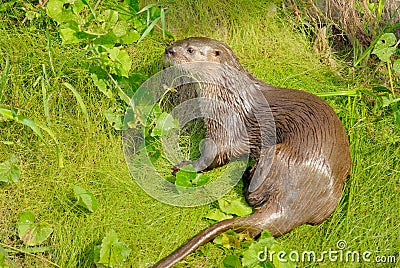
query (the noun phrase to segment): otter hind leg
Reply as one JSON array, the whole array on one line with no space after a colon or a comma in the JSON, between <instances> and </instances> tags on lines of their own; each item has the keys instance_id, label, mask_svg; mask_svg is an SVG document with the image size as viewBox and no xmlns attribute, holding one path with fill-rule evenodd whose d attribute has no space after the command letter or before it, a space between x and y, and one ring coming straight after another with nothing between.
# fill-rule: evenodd
<instances>
[{"instance_id":1,"label":"otter hind leg","mask_svg":"<svg viewBox=\"0 0 400 268\"><path fill-rule=\"evenodd\" d=\"M275 229L274 233L285 233L300 225L305 223L318 224L330 216L340 199L340 195L334 189L336 182L331 173L325 171L328 169L317 161L302 161L292 160L288 156L293 155L293 150L288 146L284 144L277 144L276 148L272 148L262 155L254 166L250 169L246 170L243 177L245 186L244 191L247 202L252 206L258 207L258 211L261 228L266 229L272 228ZM264 209L271 204L275 204L275 214L271 215L271 209Z\"/></svg>"}]
</instances>

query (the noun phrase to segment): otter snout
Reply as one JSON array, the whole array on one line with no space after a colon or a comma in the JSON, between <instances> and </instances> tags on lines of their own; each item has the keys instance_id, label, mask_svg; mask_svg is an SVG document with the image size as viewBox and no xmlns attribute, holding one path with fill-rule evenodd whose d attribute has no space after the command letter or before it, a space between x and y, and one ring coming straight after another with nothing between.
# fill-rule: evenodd
<instances>
[{"instance_id":1,"label":"otter snout","mask_svg":"<svg viewBox=\"0 0 400 268\"><path fill-rule=\"evenodd\" d=\"M175 54L175 49L172 47L167 47L165 50L165 55L171 55L171 56Z\"/></svg>"}]
</instances>

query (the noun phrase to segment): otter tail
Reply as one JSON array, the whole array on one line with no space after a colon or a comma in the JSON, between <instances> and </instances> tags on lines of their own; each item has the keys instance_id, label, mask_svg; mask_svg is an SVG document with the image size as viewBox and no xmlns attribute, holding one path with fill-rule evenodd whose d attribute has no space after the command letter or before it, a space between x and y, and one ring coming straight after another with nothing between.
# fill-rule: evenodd
<instances>
[{"instance_id":1,"label":"otter tail","mask_svg":"<svg viewBox=\"0 0 400 268\"><path fill-rule=\"evenodd\" d=\"M224 220L215 224L204 230L195 236L190 240L171 254L154 265L153 268L165 268L173 266L176 263L183 259L188 255L193 252L199 247L204 244L210 241L216 237L220 234L231 229L238 229L242 230L246 228L250 228L253 235L257 235L261 231L259 230L251 229L252 227L248 225L247 221L251 215L244 218L236 218Z\"/></svg>"}]
</instances>

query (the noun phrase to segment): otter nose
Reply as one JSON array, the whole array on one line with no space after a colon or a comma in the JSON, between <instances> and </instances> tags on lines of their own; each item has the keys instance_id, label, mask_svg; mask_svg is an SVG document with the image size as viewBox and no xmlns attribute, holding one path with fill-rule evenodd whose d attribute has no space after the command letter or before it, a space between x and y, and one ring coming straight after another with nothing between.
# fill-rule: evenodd
<instances>
[{"instance_id":1,"label":"otter nose","mask_svg":"<svg viewBox=\"0 0 400 268\"><path fill-rule=\"evenodd\" d=\"M165 50L165 54L168 55L174 55L175 53L175 51L173 47L167 47Z\"/></svg>"}]
</instances>

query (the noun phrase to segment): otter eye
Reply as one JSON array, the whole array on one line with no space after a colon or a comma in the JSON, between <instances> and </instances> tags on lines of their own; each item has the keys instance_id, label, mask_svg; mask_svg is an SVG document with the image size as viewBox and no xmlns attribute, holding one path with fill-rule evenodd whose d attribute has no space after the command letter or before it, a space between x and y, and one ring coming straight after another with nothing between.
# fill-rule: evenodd
<instances>
[{"instance_id":1,"label":"otter eye","mask_svg":"<svg viewBox=\"0 0 400 268\"><path fill-rule=\"evenodd\" d=\"M194 54L194 49L190 47L187 49L188 53L192 54L193 52Z\"/></svg>"}]
</instances>

